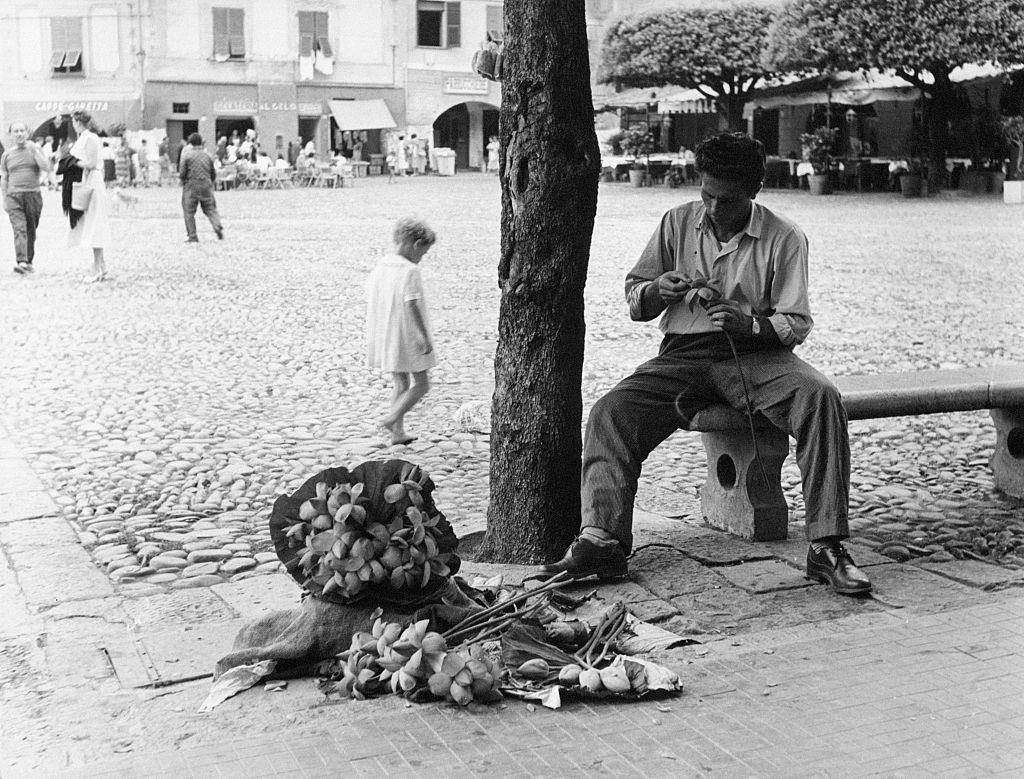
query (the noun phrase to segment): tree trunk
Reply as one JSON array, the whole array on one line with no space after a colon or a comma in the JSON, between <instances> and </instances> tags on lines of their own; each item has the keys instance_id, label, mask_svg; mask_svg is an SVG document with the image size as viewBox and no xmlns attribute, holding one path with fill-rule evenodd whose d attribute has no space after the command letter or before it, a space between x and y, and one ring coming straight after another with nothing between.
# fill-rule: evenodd
<instances>
[{"instance_id":1,"label":"tree trunk","mask_svg":"<svg viewBox=\"0 0 1024 779\"><path fill-rule=\"evenodd\" d=\"M926 101L925 110L928 156L928 192L936 192L946 187L947 180L946 159L949 142L949 123L955 103L954 87L950 81L947 70L937 67L934 72L935 82L930 89L930 94Z\"/></svg>"},{"instance_id":2,"label":"tree trunk","mask_svg":"<svg viewBox=\"0 0 1024 779\"><path fill-rule=\"evenodd\" d=\"M502 106L500 114L502 203L502 239L498 279L501 293L493 395L488 529L478 557L503 562L533 563L558 558L580 528L581 423L582 409L581 387L585 329L583 297L597 197L600 155L594 130L583 0L507 0L504 7L506 33Z\"/></svg>"}]
</instances>

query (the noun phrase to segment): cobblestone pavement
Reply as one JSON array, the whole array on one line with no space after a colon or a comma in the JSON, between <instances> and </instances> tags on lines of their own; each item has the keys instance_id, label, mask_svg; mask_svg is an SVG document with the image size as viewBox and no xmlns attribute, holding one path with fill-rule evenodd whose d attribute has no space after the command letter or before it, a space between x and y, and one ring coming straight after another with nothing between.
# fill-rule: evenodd
<instances>
[{"instance_id":1,"label":"cobblestone pavement","mask_svg":"<svg viewBox=\"0 0 1024 779\"><path fill-rule=\"evenodd\" d=\"M79 282L88 258L63 248L64 228L55 194L47 193L35 276L2 278L0 299L5 315L2 419L97 561L124 592L214 584L278 570L264 523L274 494L290 491L320 467L398 455L424 464L439 485L438 502L461 534L485 524L488 460L487 424L497 306L498 194L495 178L469 174L449 179L421 177L395 183L369 178L343 190L245 191L218 195L228 237L221 243L205 232L199 245L184 245L176 189L139 190L139 206L117 212L109 261L114 281L95 286ZM1020 270L1024 222L995 198L950 198L911 202L889 195L811 197L801 192L767 192L761 200L803 225L812 244L812 296L818 326L800 354L828 373L984 365L996 361L1024 361L1024 275ZM1024 565L1024 509L994 494L986 464L995 432L985 412L855 422L853 430L853 531L876 548L885 543L894 556L976 557ZM420 439L408 447L387 448L371 424L385 406L388 387L364 366L362 284L375 259L387 250L390 224L405 213L419 213L434 224L441 239L424 264L442 360L432 375L434 388L409 420ZM583 391L586 406L657 348L657 328L629 322L622 299L622 278L667 206L695 196L695 190L639 190L602 184L587 293L588 340ZM705 463L698 436L680 433L650 458L637 503L655 513L699 519L697 493ZM792 457L782 474L797 534L804 510Z\"/></svg>"},{"instance_id":2,"label":"cobblestone pavement","mask_svg":"<svg viewBox=\"0 0 1024 779\"><path fill-rule=\"evenodd\" d=\"M484 528L487 491L487 415L496 314L497 190L493 177L461 175L454 179L362 180L346 190L223 193L227 239L185 246L175 190L140 190L140 204L115 216L111 283L82 285L88 258L64 248L58 202L47 194L35 277L0 276L0 303L5 313L0 419L0 771L4 776L70 773L323 775L340 767L372 774L750 774L1020 775L1021 554L1024 550L1024 507L995 493L986 466L995 431L984 412L852 423L855 556L871 573L877 597L864 601L829 595L800 577L802 503L792 460L783 472L793 523L790 542L754 546L702 528L696 493L705 465L698 436L679 434L652 456L643 478L632 580L601 593L627 602L634 613L694 642L659 658L684 678L683 697L628 706L577 703L556 714L511 702L504 710L459 711L392 700L327 705L310 680L295 680L284 695L251 690L203 718L193 714L208 689L208 679L137 690L110 669L137 644L170 635L181 653L161 659L182 680L205 675L244 619L296 602L298 589L278 568L265 527L269 503L324 466L398 455L426 465L439 485L437 500L461 536ZM1023 362L1024 274L1020 272L1024 222L995 198L941 198L915 203L884 195L822 197L790 192L764 194L763 201L805 226L812 243L812 292L818 327L800 353L829 374ZM419 213L435 225L442 240L423 265L442 356L431 392L409 420L421 439L409 447L387 448L370 423L385 405L388 387L362 365L362 280L386 247L390 223L404 213ZM658 346L655 327L628 322L621 294L623 275L666 208L695 192L602 187L587 293L586 406Z\"/></svg>"}]
</instances>

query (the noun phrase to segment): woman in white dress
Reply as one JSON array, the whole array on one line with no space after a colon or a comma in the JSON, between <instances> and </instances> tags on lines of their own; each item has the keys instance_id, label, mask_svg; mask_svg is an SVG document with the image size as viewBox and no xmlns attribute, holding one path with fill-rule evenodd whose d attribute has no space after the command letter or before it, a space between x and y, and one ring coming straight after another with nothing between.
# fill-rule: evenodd
<instances>
[{"instance_id":1,"label":"woman in white dress","mask_svg":"<svg viewBox=\"0 0 1024 779\"><path fill-rule=\"evenodd\" d=\"M91 283L104 281L107 277L104 249L110 243L109 206L104 180L101 143L93 128L91 115L83 110L72 114L72 120L77 139L70 150L73 165L81 170L81 181L92 188L92 194L84 212L71 208L69 199L64 210L68 213L71 227L68 238L68 247L87 246L93 250L93 273L84 280Z\"/></svg>"}]
</instances>

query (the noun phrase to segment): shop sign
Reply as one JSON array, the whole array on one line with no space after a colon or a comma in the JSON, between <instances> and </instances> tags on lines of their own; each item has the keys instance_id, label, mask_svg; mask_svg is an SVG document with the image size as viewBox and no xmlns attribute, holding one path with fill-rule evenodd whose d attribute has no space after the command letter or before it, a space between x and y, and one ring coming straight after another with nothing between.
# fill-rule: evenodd
<instances>
[{"instance_id":1,"label":"shop sign","mask_svg":"<svg viewBox=\"0 0 1024 779\"><path fill-rule=\"evenodd\" d=\"M483 79L468 77L449 77L445 79L443 91L450 94L474 94L487 95L489 90L487 81Z\"/></svg>"},{"instance_id":2,"label":"shop sign","mask_svg":"<svg viewBox=\"0 0 1024 779\"><path fill-rule=\"evenodd\" d=\"M34 110L38 112L52 114L68 114L77 111L86 111L91 113L98 112L104 112L109 110L109 105L108 101L39 101L34 104Z\"/></svg>"},{"instance_id":3,"label":"shop sign","mask_svg":"<svg viewBox=\"0 0 1024 779\"><path fill-rule=\"evenodd\" d=\"M298 113L303 116L317 116L321 115L323 111L322 104L319 102L298 102Z\"/></svg>"},{"instance_id":4,"label":"shop sign","mask_svg":"<svg viewBox=\"0 0 1024 779\"><path fill-rule=\"evenodd\" d=\"M258 113L285 112L293 113L308 108L309 104L302 104L291 101L283 101L279 102L269 101L239 100L218 100L213 102L213 113L218 114L243 114L254 115ZM321 112L321 104L313 104L312 112L317 114Z\"/></svg>"}]
</instances>

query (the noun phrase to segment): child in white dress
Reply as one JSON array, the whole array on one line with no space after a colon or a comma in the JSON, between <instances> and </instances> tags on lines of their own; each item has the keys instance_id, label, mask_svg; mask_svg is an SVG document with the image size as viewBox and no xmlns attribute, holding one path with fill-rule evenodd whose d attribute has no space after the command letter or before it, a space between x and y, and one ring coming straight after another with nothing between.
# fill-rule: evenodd
<instances>
[{"instance_id":1,"label":"child in white dress","mask_svg":"<svg viewBox=\"0 0 1024 779\"><path fill-rule=\"evenodd\" d=\"M409 217L398 220L394 229L394 253L384 256L370 274L367 283L367 349L369 366L392 374L394 385L389 413L377 422L388 431L391 445L408 444L415 440L404 429L404 416L429 390L428 370L438 364L425 305L422 280L418 264L436 241L435 232L422 221Z\"/></svg>"}]
</instances>

